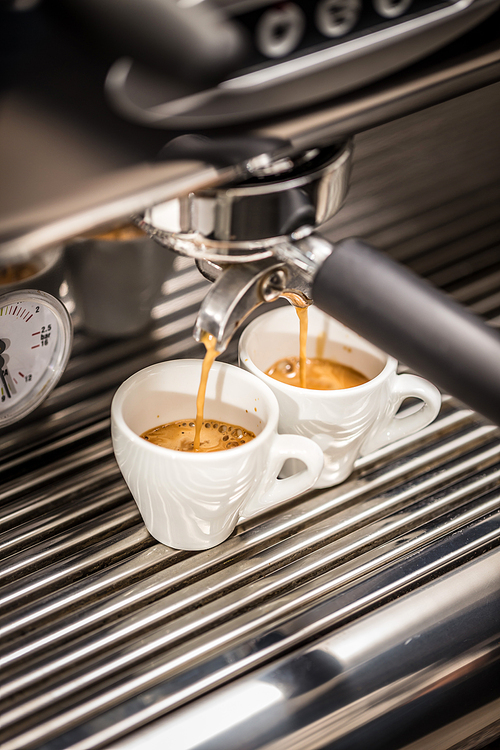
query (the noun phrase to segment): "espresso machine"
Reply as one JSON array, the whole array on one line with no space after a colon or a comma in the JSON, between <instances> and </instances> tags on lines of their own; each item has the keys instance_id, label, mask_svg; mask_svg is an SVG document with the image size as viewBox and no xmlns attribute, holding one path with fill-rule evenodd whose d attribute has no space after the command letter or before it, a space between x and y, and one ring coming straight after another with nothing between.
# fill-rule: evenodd
<instances>
[{"instance_id":1,"label":"espresso machine","mask_svg":"<svg viewBox=\"0 0 500 750\"><path fill-rule=\"evenodd\" d=\"M464 307L477 284L492 290L497 269L486 239L473 269L451 297L357 235L355 220L333 238L328 228L349 201L350 173L355 170L358 134L404 117L425 116L425 108L494 86L500 77L496 3L318 2L143 3L139 17L133 4L81 2L49 4L51 13L64 13L64 29L80 28L113 42L104 82L107 106L155 150L145 170L130 168L41 208L16 210L0 223L0 255L3 264L29 259L80 234L131 220L180 259L179 272L156 309L158 326L140 341L96 342L76 331L72 355L60 352L60 384L22 420L2 430L4 492L0 544L4 557L0 590L1 740L6 748L135 748L138 743L185 748L352 748L480 748L500 736L498 681L498 579L499 503L500 337L478 303L474 313ZM153 361L192 354L204 331L215 335L220 352L231 362L240 326L262 305L283 299L299 307L315 304L444 389L442 415L421 434L360 460L353 478L340 487L314 492L242 525L217 550L187 555L155 543L145 530L114 463L108 434L110 397L123 378ZM496 195L489 179L464 201L422 210L417 219L445 234L460 206L481 198L482 233L494 226L486 194ZM364 167L366 181L375 158L382 183L384 162L376 140ZM386 221L378 232L403 236L403 220ZM456 275L463 256L448 262ZM449 266L434 260L435 274Z\"/></svg>"}]
</instances>

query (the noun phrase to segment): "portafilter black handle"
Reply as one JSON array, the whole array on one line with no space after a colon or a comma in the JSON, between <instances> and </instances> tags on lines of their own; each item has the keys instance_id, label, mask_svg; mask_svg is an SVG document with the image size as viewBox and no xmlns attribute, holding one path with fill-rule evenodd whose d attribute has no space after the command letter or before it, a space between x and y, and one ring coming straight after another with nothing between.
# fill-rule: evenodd
<instances>
[{"instance_id":1,"label":"portafilter black handle","mask_svg":"<svg viewBox=\"0 0 500 750\"><path fill-rule=\"evenodd\" d=\"M468 311L445 294L380 252L359 239L347 239L335 244L333 251L321 266L313 282L312 291L314 302L321 309L469 406L494 422L500 425L500 335L482 320Z\"/></svg>"}]
</instances>

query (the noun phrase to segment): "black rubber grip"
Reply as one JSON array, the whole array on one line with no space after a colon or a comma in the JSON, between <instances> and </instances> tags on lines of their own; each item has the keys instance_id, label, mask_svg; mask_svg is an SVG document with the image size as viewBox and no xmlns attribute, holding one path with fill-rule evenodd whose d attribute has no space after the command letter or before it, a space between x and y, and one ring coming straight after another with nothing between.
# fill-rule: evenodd
<instances>
[{"instance_id":1,"label":"black rubber grip","mask_svg":"<svg viewBox=\"0 0 500 750\"><path fill-rule=\"evenodd\" d=\"M313 285L313 300L318 307L470 407L500 425L500 335L482 320L468 311L448 296L372 247L357 239L347 239L336 244L332 253L319 270Z\"/></svg>"}]
</instances>

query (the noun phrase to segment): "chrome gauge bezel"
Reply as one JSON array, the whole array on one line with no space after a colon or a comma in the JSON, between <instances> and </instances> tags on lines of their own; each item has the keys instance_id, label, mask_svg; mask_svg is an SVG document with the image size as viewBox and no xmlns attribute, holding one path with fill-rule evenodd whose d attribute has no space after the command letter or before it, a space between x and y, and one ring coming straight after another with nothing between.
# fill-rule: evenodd
<instances>
[{"instance_id":1,"label":"chrome gauge bezel","mask_svg":"<svg viewBox=\"0 0 500 750\"><path fill-rule=\"evenodd\" d=\"M39 374L32 390L27 393L22 399L9 408L0 410L0 427L3 428L20 420L35 410L47 397L58 383L67 365L71 352L73 336L73 328L71 318L64 304L51 295L43 291L28 289L22 289L0 295L0 338L2 330L1 317L4 309L12 305L39 305L44 307L52 313L54 322L57 327L57 337L53 352L49 360L44 366L43 372Z\"/></svg>"}]
</instances>

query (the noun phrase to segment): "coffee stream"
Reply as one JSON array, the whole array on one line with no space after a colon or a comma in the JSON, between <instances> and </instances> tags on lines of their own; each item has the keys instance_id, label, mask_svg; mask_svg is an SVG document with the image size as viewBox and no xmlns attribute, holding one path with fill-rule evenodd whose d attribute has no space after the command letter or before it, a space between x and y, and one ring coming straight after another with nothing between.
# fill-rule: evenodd
<instances>
[{"instance_id":1,"label":"coffee stream","mask_svg":"<svg viewBox=\"0 0 500 750\"><path fill-rule=\"evenodd\" d=\"M316 390L338 390L353 387L365 383L369 380L363 374L352 368L323 357L326 339L326 331L317 338L316 358L306 358L306 349L308 325L308 307L303 308L295 307L300 323L300 350L299 357L293 356L278 360L265 373L271 377L281 382L298 387Z\"/></svg>"},{"instance_id":2,"label":"coffee stream","mask_svg":"<svg viewBox=\"0 0 500 750\"><path fill-rule=\"evenodd\" d=\"M300 329L299 340L300 344L299 365L299 373L300 387L305 388L307 387L307 369L306 350L308 326L308 307L294 307L298 316L300 324Z\"/></svg>"},{"instance_id":3,"label":"coffee stream","mask_svg":"<svg viewBox=\"0 0 500 750\"><path fill-rule=\"evenodd\" d=\"M146 431L141 435L144 439L166 448L180 451L197 452L211 452L229 449L246 443L255 437L254 433L236 425L226 424L212 420L204 422L203 418L206 390L209 372L212 365L219 353L216 349L216 338L206 332L201 340L206 349L196 402L196 420L182 419ZM300 350L299 357L289 357L278 361L267 370L266 374L281 382L299 387L320 390L334 390L348 388L367 382L367 378L354 369L323 357L326 338L326 331L317 338L317 358L306 359L306 348L308 329L308 308L295 307L300 323Z\"/></svg>"},{"instance_id":4,"label":"coffee stream","mask_svg":"<svg viewBox=\"0 0 500 750\"><path fill-rule=\"evenodd\" d=\"M207 350L203 361L201 377L196 402L197 413L196 415L194 444L193 451L200 451L201 432L203 417L206 389L209 372L212 365L219 353L216 349L216 338L211 334L205 332L201 340Z\"/></svg>"},{"instance_id":5,"label":"coffee stream","mask_svg":"<svg viewBox=\"0 0 500 750\"><path fill-rule=\"evenodd\" d=\"M320 359L324 359L324 353L326 341L326 330L323 330L318 336L316 342L316 358Z\"/></svg>"},{"instance_id":6,"label":"coffee stream","mask_svg":"<svg viewBox=\"0 0 500 750\"><path fill-rule=\"evenodd\" d=\"M204 422L203 418L206 389L210 368L219 353L216 349L216 340L213 335L205 333L202 339L206 349L196 402L196 420L182 419L153 428L142 433L141 437L162 447L179 451L196 452L214 452L233 448L246 443L254 438L255 434L242 427L214 420Z\"/></svg>"}]
</instances>

